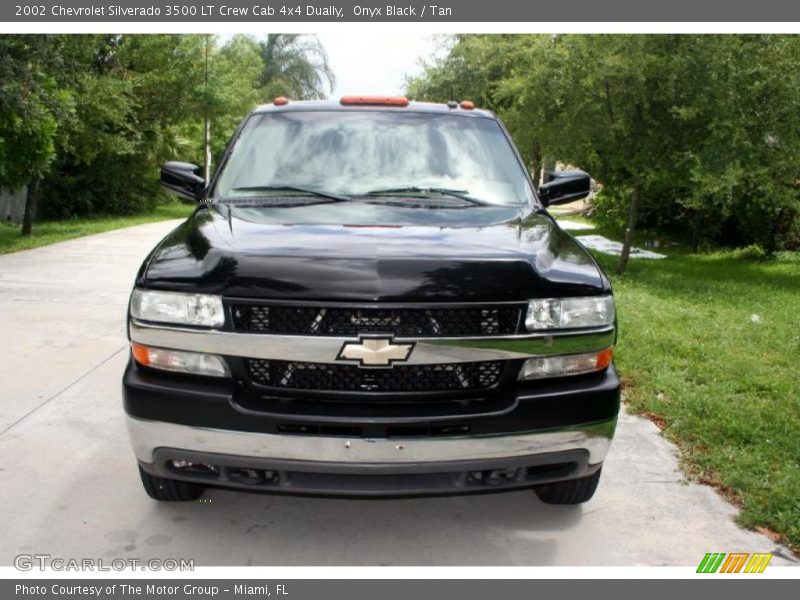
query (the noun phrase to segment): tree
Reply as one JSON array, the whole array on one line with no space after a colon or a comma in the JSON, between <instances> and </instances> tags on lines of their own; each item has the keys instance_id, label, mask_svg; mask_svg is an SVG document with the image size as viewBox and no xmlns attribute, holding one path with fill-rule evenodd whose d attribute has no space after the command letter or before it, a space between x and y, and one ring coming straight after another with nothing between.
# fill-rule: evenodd
<instances>
[{"instance_id":1,"label":"tree","mask_svg":"<svg viewBox=\"0 0 800 600\"><path fill-rule=\"evenodd\" d=\"M695 250L704 239L731 244L759 243L768 249L800 247L800 71L796 68L800 54L800 39L795 36L623 35L489 36L457 36L447 56L427 65L422 75L410 81L407 90L418 98L440 100L466 82L482 105L493 109L505 120L528 162L538 167L545 155L588 170L604 186L595 209L600 216L624 222L624 243L618 271L624 272L636 229L641 223L660 231L688 232Z\"/></svg>"},{"instance_id":2,"label":"tree","mask_svg":"<svg viewBox=\"0 0 800 600\"><path fill-rule=\"evenodd\" d=\"M50 169L54 156L59 123L72 109L70 91L60 88L51 71L59 69L59 52L62 40L61 36L23 36L0 36L0 95L0 188L14 190L24 185L28 186L22 230L23 235L30 235L37 210L39 182Z\"/></svg>"},{"instance_id":3,"label":"tree","mask_svg":"<svg viewBox=\"0 0 800 600\"><path fill-rule=\"evenodd\" d=\"M257 40L248 35L235 35L213 53L210 64L209 87L211 130L211 153L215 160L219 160L229 140L244 116L262 100L261 81L263 66L261 55L261 46Z\"/></svg>"},{"instance_id":4,"label":"tree","mask_svg":"<svg viewBox=\"0 0 800 600\"><path fill-rule=\"evenodd\" d=\"M438 102L466 99L474 101L477 105L500 114L512 131L515 141L528 161L535 180L543 162L542 140L539 129L545 118L544 112L531 114L530 108L546 111L547 103L522 107L520 91L529 82L544 82L550 75L543 71L541 59L552 37L544 35L456 35L443 39L443 49L447 51L445 55L423 64L423 74L406 79L406 94L413 99Z\"/></svg>"},{"instance_id":5,"label":"tree","mask_svg":"<svg viewBox=\"0 0 800 600\"><path fill-rule=\"evenodd\" d=\"M702 239L724 235L725 241L737 244L758 243L770 251L794 243L790 238L792 223L797 227L800 163L800 79L796 67L800 58L800 44L795 36L757 35L693 36L684 41L686 48L679 58L684 98L692 98L676 110L676 130L682 132L682 155L687 185L686 192L677 196L677 203L692 230L691 241L696 252Z\"/></svg>"},{"instance_id":6,"label":"tree","mask_svg":"<svg viewBox=\"0 0 800 600\"><path fill-rule=\"evenodd\" d=\"M483 74L472 85L487 96L487 104L508 118L514 134L524 139L523 151L538 164L545 152L565 162L582 166L605 185L630 190L628 219L619 270L624 272L632 242L641 199L652 173L648 164L653 157L665 151L661 115L669 101L663 94L670 84L662 50L656 46L665 39L651 36L547 36L501 37L481 36L477 38L462 38L441 66L427 73L427 78L447 71L454 61L462 71ZM417 81L416 88L425 91L425 86Z\"/></svg>"},{"instance_id":7,"label":"tree","mask_svg":"<svg viewBox=\"0 0 800 600\"><path fill-rule=\"evenodd\" d=\"M237 35L222 43L208 35L95 35L91 36L66 36L61 54L64 67L55 74L60 86L70 90L75 105L74 116L58 122L62 134L55 141L53 167L43 182L43 194L49 199L43 207L48 218L62 218L82 214L130 214L152 207L159 199L158 168L165 160L180 159L202 164L218 159L243 116L271 93L287 93L297 98L321 94L326 81L332 81L324 51L315 38L307 36L269 37L261 43L253 37ZM206 155L206 122L210 139L211 160Z\"/></svg>"},{"instance_id":8,"label":"tree","mask_svg":"<svg viewBox=\"0 0 800 600\"><path fill-rule=\"evenodd\" d=\"M64 49L65 61L73 67L63 75L64 84L71 87L75 103L75 119L63 121L64 135L59 138L53 170L43 183L47 198L46 213L49 218L63 218L79 214L130 214L153 206L159 198L158 168L164 160L190 155L199 159L202 155L202 136L187 138L186 122L202 123L203 111L204 36L198 35L97 35L93 36L70 36Z\"/></svg>"},{"instance_id":9,"label":"tree","mask_svg":"<svg viewBox=\"0 0 800 600\"><path fill-rule=\"evenodd\" d=\"M650 190L664 177L676 177L672 160L673 150L670 112L674 99L673 92L678 74L671 67L670 57L675 50L677 36L618 35L614 36L560 36L552 39L548 63L553 63L547 88L550 101L558 106L561 113L559 120L541 124L546 146L564 161L584 166L605 185L628 191L627 218L621 255L617 271L622 274L627 266L642 203ZM528 86L529 101L546 102L543 91Z\"/></svg>"},{"instance_id":10,"label":"tree","mask_svg":"<svg viewBox=\"0 0 800 600\"><path fill-rule=\"evenodd\" d=\"M90 214L130 214L152 207L161 197L158 178L159 167L165 160L182 159L211 166L213 156L219 158L240 120L258 103L281 93L296 98L321 97L334 82L324 49L315 36L271 35L262 41L239 34L222 43L211 35L18 35L0 36L0 186L13 189L29 185L23 232L29 233L36 214L38 196L45 198L40 211L43 217L57 219Z\"/></svg>"},{"instance_id":11,"label":"tree","mask_svg":"<svg viewBox=\"0 0 800 600\"><path fill-rule=\"evenodd\" d=\"M263 89L263 98L269 101L273 98L281 95L297 99L314 99L326 97L326 89L332 90L335 84L335 77L329 65L326 51L316 36L300 34L270 34L260 43L263 68L261 76L261 85Z\"/></svg>"}]
</instances>

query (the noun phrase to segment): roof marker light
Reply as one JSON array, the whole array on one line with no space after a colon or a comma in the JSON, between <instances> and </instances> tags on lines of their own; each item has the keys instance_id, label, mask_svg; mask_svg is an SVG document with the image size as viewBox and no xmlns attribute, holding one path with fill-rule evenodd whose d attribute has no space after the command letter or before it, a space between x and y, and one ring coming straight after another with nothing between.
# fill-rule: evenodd
<instances>
[{"instance_id":1,"label":"roof marker light","mask_svg":"<svg viewBox=\"0 0 800 600\"><path fill-rule=\"evenodd\" d=\"M282 106L286 105L290 102L289 101L286 97L282 96L278 96L273 100L273 104L276 106Z\"/></svg>"},{"instance_id":2,"label":"roof marker light","mask_svg":"<svg viewBox=\"0 0 800 600\"><path fill-rule=\"evenodd\" d=\"M362 105L385 106L405 107L409 105L409 101L406 97L398 96L343 96L340 100L340 104L345 105Z\"/></svg>"},{"instance_id":3,"label":"roof marker light","mask_svg":"<svg viewBox=\"0 0 800 600\"><path fill-rule=\"evenodd\" d=\"M460 102L460 107L465 110L471 110L475 108L474 103L468 100L464 100Z\"/></svg>"}]
</instances>

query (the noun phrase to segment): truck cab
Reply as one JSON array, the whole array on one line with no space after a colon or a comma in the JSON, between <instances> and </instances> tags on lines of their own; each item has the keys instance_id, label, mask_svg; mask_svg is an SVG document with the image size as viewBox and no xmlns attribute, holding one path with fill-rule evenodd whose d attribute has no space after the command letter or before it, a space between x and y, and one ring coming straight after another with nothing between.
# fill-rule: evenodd
<instances>
[{"instance_id":1,"label":"truck cab","mask_svg":"<svg viewBox=\"0 0 800 600\"><path fill-rule=\"evenodd\" d=\"M127 314L131 356L122 380L129 433L146 493L159 501L194 500L213 487L300 494L384 496L466 493L532 488L543 502L572 505L592 498L616 424L620 387L613 360L617 321L610 282L591 255L548 214L546 205L589 195L589 177L583 173L563 175L536 189L508 133L496 116L467 102L440 104L413 102L401 97L346 97L338 101L295 102L280 98L251 112L236 132L212 180L207 185L193 164L170 162L161 169L164 188L198 203L196 211L153 249L138 271Z\"/></svg>"}]
</instances>

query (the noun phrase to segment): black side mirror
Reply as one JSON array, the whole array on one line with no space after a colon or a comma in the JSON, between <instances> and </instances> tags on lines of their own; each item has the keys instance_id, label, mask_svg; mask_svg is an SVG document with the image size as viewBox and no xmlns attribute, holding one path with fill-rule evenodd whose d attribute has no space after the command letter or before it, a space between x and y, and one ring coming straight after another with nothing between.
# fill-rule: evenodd
<instances>
[{"instance_id":1,"label":"black side mirror","mask_svg":"<svg viewBox=\"0 0 800 600\"><path fill-rule=\"evenodd\" d=\"M201 199L205 193L206 185L204 178L199 175L201 168L190 163L171 161L163 164L161 168L161 185L168 191L188 200L197 201Z\"/></svg>"},{"instance_id":2,"label":"black side mirror","mask_svg":"<svg viewBox=\"0 0 800 600\"><path fill-rule=\"evenodd\" d=\"M591 177L586 172L575 170L577 171L563 171L549 172L549 181L539 186L538 191L538 196L545 207L554 204L560 204L582 199L588 196L591 191Z\"/></svg>"}]
</instances>

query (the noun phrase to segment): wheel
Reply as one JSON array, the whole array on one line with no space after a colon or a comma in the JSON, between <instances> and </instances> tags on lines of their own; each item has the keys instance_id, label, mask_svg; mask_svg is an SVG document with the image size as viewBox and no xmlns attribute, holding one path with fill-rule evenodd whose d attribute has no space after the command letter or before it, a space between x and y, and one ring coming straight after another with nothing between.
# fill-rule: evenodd
<instances>
[{"instance_id":1,"label":"wheel","mask_svg":"<svg viewBox=\"0 0 800 600\"><path fill-rule=\"evenodd\" d=\"M583 503L591 499L597 489L602 469L598 469L595 473L589 476L578 479L541 485L534 488L535 492L541 501L548 504L553 504L570 505Z\"/></svg>"},{"instance_id":2,"label":"wheel","mask_svg":"<svg viewBox=\"0 0 800 600\"><path fill-rule=\"evenodd\" d=\"M164 478L152 475L148 473L139 466L139 471L143 486L146 492L151 498L161 501L189 501L196 500L201 497L205 490L203 485Z\"/></svg>"}]
</instances>

